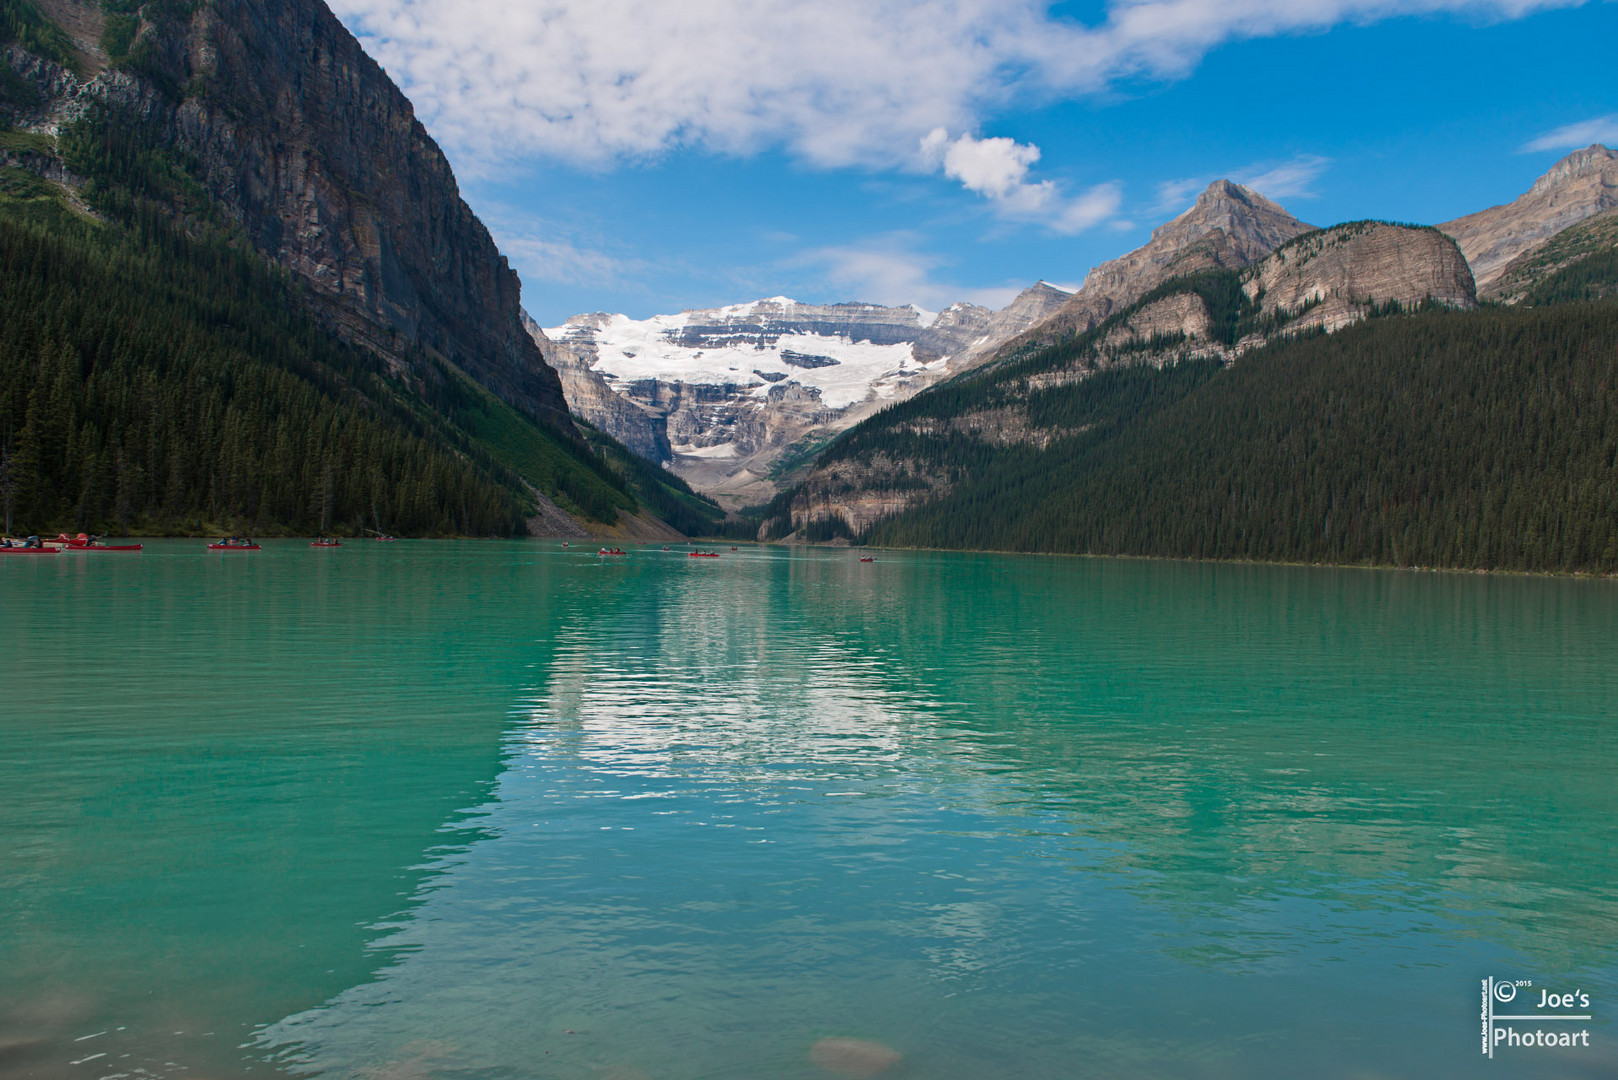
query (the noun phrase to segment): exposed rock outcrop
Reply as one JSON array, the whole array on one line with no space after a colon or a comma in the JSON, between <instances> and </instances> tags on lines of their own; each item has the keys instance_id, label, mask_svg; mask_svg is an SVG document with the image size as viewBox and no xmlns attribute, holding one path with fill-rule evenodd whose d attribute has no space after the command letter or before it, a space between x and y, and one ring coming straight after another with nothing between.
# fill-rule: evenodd
<instances>
[{"instance_id":1,"label":"exposed rock outcrop","mask_svg":"<svg viewBox=\"0 0 1618 1080\"><path fill-rule=\"evenodd\" d=\"M1199 344L1210 342L1212 332L1212 321L1205 302L1196 293L1179 293L1145 305L1124 319L1108 333L1101 343L1103 349L1120 349L1133 344L1153 342L1176 338Z\"/></svg>"},{"instance_id":2,"label":"exposed rock outcrop","mask_svg":"<svg viewBox=\"0 0 1618 1080\"><path fill-rule=\"evenodd\" d=\"M599 430L610 434L633 452L651 461L667 461L671 455L665 431L646 411L615 391L604 377L592 370L586 362L567 346L550 340L536 323L524 311L521 317L526 330L538 346L546 362L558 373L565 399L573 415Z\"/></svg>"},{"instance_id":3,"label":"exposed rock outcrop","mask_svg":"<svg viewBox=\"0 0 1618 1080\"><path fill-rule=\"evenodd\" d=\"M398 362L412 345L456 364L504 399L563 430L572 431L559 381L521 324L518 278L462 198L449 164L397 87L320 0L210 0L179 16L144 7L135 43L151 57L140 76L112 68L83 81L71 72L13 48L6 59L40 94L41 102L17 121L50 134L97 105L110 109L114 124L138 124L149 137L195 163L194 173L214 206L238 223L258 250L307 282L309 298L342 335ZM74 0L51 0L50 9L88 36L98 15ZM98 50L87 74L107 60Z\"/></svg>"},{"instance_id":4,"label":"exposed rock outcrop","mask_svg":"<svg viewBox=\"0 0 1618 1080\"><path fill-rule=\"evenodd\" d=\"M1298 237L1246 273L1243 290L1256 301L1263 316L1284 316L1284 332L1293 333L1319 327L1331 332L1365 317L1372 306L1391 302L1410 308L1429 301L1460 308L1476 308L1476 291L1469 267L1455 242L1438 231L1376 222L1356 222L1336 226Z\"/></svg>"},{"instance_id":5,"label":"exposed rock outcrop","mask_svg":"<svg viewBox=\"0 0 1618 1080\"><path fill-rule=\"evenodd\" d=\"M1554 274L1593 254L1618 248L1618 207L1596 215L1567 228L1539 246L1532 248L1501 268L1486 289L1480 289L1480 298L1510 303L1519 303L1542 282Z\"/></svg>"},{"instance_id":6,"label":"exposed rock outcrop","mask_svg":"<svg viewBox=\"0 0 1618 1080\"><path fill-rule=\"evenodd\" d=\"M1443 223L1439 228L1455 239L1469 262L1480 292L1488 296L1496 279L1511 261L1539 246L1556 234L1589 217L1618 206L1618 153L1599 143L1565 156L1533 184L1529 191L1513 201Z\"/></svg>"},{"instance_id":7,"label":"exposed rock outcrop","mask_svg":"<svg viewBox=\"0 0 1618 1080\"><path fill-rule=\"evenodd\" d=\"M1312 228L1257 192L1225 179L1211 184L1189 210L1156 229L1146 245L1091 270L1079 291L1042 321L999 346L990 360L1045 345L1090 329L1168 279L1208 269L1240 269L1271 254L1279 245Z\"/></svg>"}]
</instances>

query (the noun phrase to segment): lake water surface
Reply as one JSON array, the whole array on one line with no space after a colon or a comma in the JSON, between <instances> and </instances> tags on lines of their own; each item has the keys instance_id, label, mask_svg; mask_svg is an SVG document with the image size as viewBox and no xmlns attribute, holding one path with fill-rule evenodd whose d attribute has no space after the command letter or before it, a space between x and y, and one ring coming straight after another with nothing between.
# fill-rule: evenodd
<instances>
[{"instance_id":1,"label":"lake water surface","mask_svg":"<svg viewBox=\"0 0 1618 1080\"><path fill-rule=\"evenodd\" d=\"M1618 585L1613 582L973 555L744 548L711 561L648 548L616 560L552 543L268 543L261 553L208 554L197 541L164 541L140 553L0 560L0 1077L267 1077L825 1080L809 1049L825 1036L876 1040L905 1055L886 1076L916 1079L1618 1077ZM1534 980L1512 1007L1527 1013L1542 989L1588 994L1591 1022L1516 1025L1591 1032L1589 1049L1480 1051L1480 979Z\"/></svg>"}]
</instances>

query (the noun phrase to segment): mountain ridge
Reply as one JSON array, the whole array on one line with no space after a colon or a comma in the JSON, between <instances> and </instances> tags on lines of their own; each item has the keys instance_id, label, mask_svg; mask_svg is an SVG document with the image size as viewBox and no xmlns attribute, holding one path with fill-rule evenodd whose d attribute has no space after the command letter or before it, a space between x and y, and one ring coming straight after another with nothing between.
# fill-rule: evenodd
<instances>
[{"instance_id":1,"label":"mountain ridge","mask_svg":"<svg viewBox=\"0 0 1618 1080\"><path fill-rule=\"evenodd\" d=\"M1434 306L1467 311L1478 307L1472 275L1455 241L1436 229L1368 221L1347 223L1294 236L1262 260L1239 270L1216 267L1169 279L1085 331L1043 349L1021 349L998 363L982 366L859 424L830 447L785 505L775 504L761 529L775 536L866 535L884 520L949 495L976 468L1002 453L1039 453L1082 430L1040 421L1041 401L1072 394L1086 381L1112 369L1138 367L1164 370L1191 363L1240 364L1244 355L1283 339L1337 331L1383 313Z\"/></svg>"},{"instance_id":2,"label":"mountain ridge","mask_svg":"<svg viewBox=\"0 0 1618 1080\"><path fill-rule=\"evenodd\" d=\"M1586 218L1618 206L1618 153L1599 143L1566 155L1534 181L1529 190L1514 200L1441 223L1438 228L1455 238L1471 265L1480 290L1486 293L1509 262L1534 250L1560 232Z\"/></svg>"},{"instance_id":3,"label":"mountain ridge","mask_svg":"<svg viewBox=\"0 0 1618 1080\"><path fill-rule=\"evenodd\" d=\"M818 305L777 297L641 320L602 312L574 316L560 327L528 329L559 373L572 411L657 463L664 464L705 492L737 506L765 502L773 493L782 464L893 400L955 373L962 358L997 344L997 336L1025 327L1069 294L1040 281L999 312L962 302L930 316L913 305L894 307L858 302Z\"/></svg>"}]
</instances>

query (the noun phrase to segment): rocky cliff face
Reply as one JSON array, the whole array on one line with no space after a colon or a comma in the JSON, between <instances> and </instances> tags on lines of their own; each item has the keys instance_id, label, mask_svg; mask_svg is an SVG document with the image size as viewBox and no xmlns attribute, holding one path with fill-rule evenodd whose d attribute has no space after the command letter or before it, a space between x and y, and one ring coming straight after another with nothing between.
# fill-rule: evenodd
<instances>
[{"instance_id":1,"label":"rocky cliff face","mask_svg":"<svg viewBox=\"0 0 1618 1080\"><path fill-rule=\"evenodd\" d=\"M905 399L948 374L960 357L986 349L1025 327L1070 295L1040 282L999 313L971 304L954 304L931 318L915 308L864 304L808 305L783 297L641 320L603 313L575 316L564 326L531 332L561 373L568 402L575 413L650 459L667 464L699 490L735 505L768 501L778 478L796 457L888 403Z\"/></svg>"},{"instance_id":2,"label":"rocky cliff face","mask_svg":"<svg viewBox=\"0 0 1618 1080\"><path fill-rule=\"evenodd\" d=\"M558 375L566 402L573 415L601 431L611 434L633 452L649 460L661 462L670 459L670 450L665 433L646 412L615 391L605 378L591 369L588 364L569 347L550 340L534 320L523 311L521 318L526 331L539 347L546 362Z\"/></svg>"},{"instance_id":3,"label":"rocky cliff face","mask_svg":"<svg viewBox=\"0 0 1618 1080\"><path fill-rule=\"evenodd\" d=\"M985 360L1052 343L1062 338L1088 330L1170 278L1209 269L1239 269L1265 257L1283 243L1311 229L1275 203L1252 190L1224 179L1211 184L1187 211L1156 229L1147 245L1091 269L1078 293L1026 332L1010 338Z\"/></svg>"},{"instance_id":4,"label":"rocky cliff face","mask_svg":"<svg viewBox=\"0 0 1618 1080\"><path fill-rule=\"evenodd\" d=\"M1410 308L1429 301L1464 309L1477 307L1476 290L1470 270L1456 243L1438 231L1373 222L1355 222L1317 231L1291 241L1244 274L1244 292L1257 303L1261 315L1285 318L1280 332L1295 333L1317 328L1333 331L1362 319L1374 305L1392 302Z\"/></svg>"},{"instance_id":5,"label":"rocky cliff face","mask_svg":"<svg viewBox=\"0 0 1618 1080\"><path fill-rule=\"evenodd\" d=\"M1572 225L1618 205L1618 153L1599 143L1566 156L1535 182L1529 191L1511 202L1445 222L1438 227L1458 242L1470 265L1480 290L1487 295L1496 278L1513 259L1525 254Z\"/></svg>"},{"instance_id":6,"label":"rocky cliff face","mask_svg":"<svg viewBox=\"0 0 1618 1080\"><path fill-rule=\"evenodd\" d=\"M398 362L411 345L448 359L511 403L571 433L560 382L521 323L519 281L463 199L446 159L418 121L409 102L320 0L207 0L175 15L154 3L142 8L135 46L150 58L139 74L101 69L108 59L88 37L99 24L99 7L70 0L49 0L60 24L80 26L78 46L94 54L80 67L86 78L12 48L6 60L39 91L40 102L13 118L32 130L51 133L95 106L107 108L116 124L138 123L162 145L192 160L197 179L215 205L240 225L257 249L307 282L310 295L340 334Z\"/></svg>"}]
</instances>

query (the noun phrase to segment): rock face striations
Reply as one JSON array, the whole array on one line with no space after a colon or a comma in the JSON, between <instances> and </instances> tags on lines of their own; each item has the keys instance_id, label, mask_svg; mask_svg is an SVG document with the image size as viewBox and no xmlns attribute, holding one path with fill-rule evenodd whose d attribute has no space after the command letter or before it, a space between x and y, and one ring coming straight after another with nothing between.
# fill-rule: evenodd
<instances>
[{"instance_id":1,"label":"rock face striations","mask_svg":"<svg viewBox=\"0 0 1618 1080\"><path fill-rule=\"evenodd\" d=\"M1189 210L1154 230L1149 243L1115 260L1098 265L1087 275L1080 290L1050 315L999 347L993 359L1049 344L1067 336L1090 329L1166 280L1207 269L1240 269L1267 256L1284 242L1312 229L1278 205L1254 191L1225 179L1212 183Z\"/></svg>"},{"instance_id":2,"label":"rock face striations","mask_svg":"<svg viewBox=\"0 0 1618 1080\"><path fill-rule=\"evenodd\" d=\"M1244 274L1244 292L1258 305L1260 320L1271 319L1289 334L1317 328L1332 332L1366 317L1370 307L1391 302L1409 307L1429 302L1466 310L1477 306L1476 291L1470 269L1455 242L1438 231L1369 221L1343 224L1301 236L1282 247Z\"/></svg>"},{"instance_id":3,"label":"rock face striations","mask_svg":"<svg viewBox=\"0 0 1618 1080\"><path fill-rule=\"evenodd\" d=\"M1568 155L1537 180L1528 192L1511 202L1445 222L1438 227L1457 241L1472 268L1479 289L1486 295L1508 263L1535 248L1567 228L1598 213L1618 207L1618 153L1598 143Z\"/></svg>"},{"instance_id":4,"label":"rock face striations","mask_svg":"<svg viewBox=\"0 0 1618 1080\"><path fill-rule=\"evenodd\" d=\"M1071 295L1041 282L1026 290L1001 312L958 303L933 316L910 306L896 308L860 303L810 306L782 297L640 320L603 313L575 316L563 326L529 331L559 372L572 412L647 458L668 465L698 489L737 504L764 502L775 492L775 480L805 452L884 405L907 398L1040 318Z\"/></svg>"},{"instance_id":5,"label":"rock face striations","mask_svg":"<svg viewBox=\"0 0 1618 1080\"><path fill-rule=\"evenodd\" d=\"M13 68L37 90L42 104L18 120L48 134L89 111L104 109L108 125L139 132L158 147L192 163L190 171L215 207L235 221L258 250L308 283L307 293L341 335L398 362L410 346L449 360L511 404L572 433L559 381L520 322L520 283L484 227L461 198L450 166L397 87L319 0L211 0L194 5L143 5L130 52L145 57L137 74L114 68L95 74L109 58L99 53L80 66L84 79L59 66L11 49ZM52 0L64 23L93 21L94 5Z\"/></svg>"}]
</instances>

